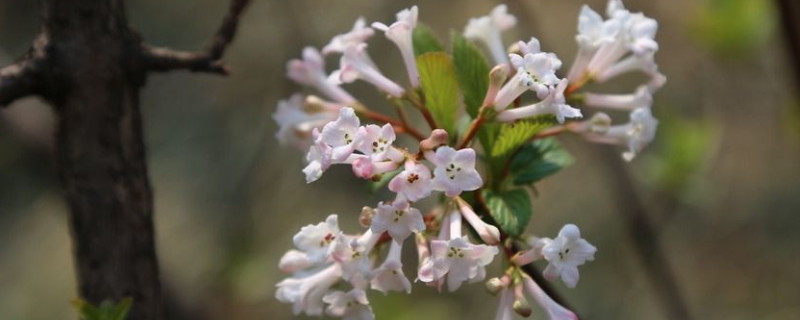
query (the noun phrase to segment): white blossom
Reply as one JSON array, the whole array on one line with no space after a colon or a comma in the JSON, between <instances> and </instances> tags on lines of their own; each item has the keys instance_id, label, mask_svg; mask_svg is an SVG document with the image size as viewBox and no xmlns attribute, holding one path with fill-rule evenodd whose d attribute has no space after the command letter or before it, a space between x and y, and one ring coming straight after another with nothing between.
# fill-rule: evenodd
<instances>
[{"instance_id":1,"label":"white blossom","mask_svg":"<svg viewBox=\"0 0 800 320\"><path fill-rule=\"evenodd\" d=\"M336 120L329 123L324 126L321 133L320 140L332 148L332 159L335 161L343 161L352 154L359 142L356 138L360 125L360 121L352 108L346 107L341 109L339 116Z\"/></svg>"},{"instance_id":2,"label":"white blossom","mask_svg":"<svg viewBox=\"0 0 800 320\"><path fill-rule=\"evenodd\" d=\"M495 63L496 64L507 64L506 50L502 42L501 32L507 30L516 25L516 17L507 13L507 6L503 4L497 6L491 11L489 15L470 19L464 31L464 36L469 39L482 42L488 48Z\"/></svg>"},{"instance_id":3,"label":"white blossom","mask_svg":"<svg viewBox=\"0 0 800 320\"><path fill-rule=\"evenodd\" d=\"M548 264L544 271L544 277L551 280L560 277L567 287L574 288L577 284L579 280L578 266L583 265L586 261L590 261L594 260L594 255L597 249L580 236L580 232L577 226L570 224L566 224L560 231L557 238L552 240L548 239L542 239L545 243L542 249L542 253Z\"/></svg>"},{"instance_id":4,"label":"white blossom","mask_svg":"<svg viewBox=\"0 0 800 320\"><path fill-rule=\"evenodd\" d=\"M379 89L394 97L400 97L404 94L405 90L397 84L385 76L379 71L366 52L367 43L360 43L360 44L349 46L345 49L340 61L340 69L333 72L330 77L333 81L340 81L346 83L350 83L358 79L368 82L375 86Z\"/></svg>"},{"instance_id":5,"label":"white blossom","mask_svg":"<svg viewBox=\"0 0 800 320\"><path fill-rule=\"evenodd\" d=\"M585 134L588 140L601 143L622 145L629 149L621 155L625 160L630 161L648 145L655 137L658 124L658 120L653 117L649 108L637 108L630 113L630 122L626 124L609 127L605 133L599 134Z\"/></svg>"},{"instance_id":6,"label":"white blossom","mask_svg":"<svg viewBox=\"0 0 800 320\"><path fill-rule=\"evenodd\" d=\"M372 265L373 261L370 257L370 253L381 234L374 233L368 228L366 232L357 238L340 233L336 241L332 244L331 257L335 262L341 265L343 272L342 278L347 281L356 282L371 278L372 276Z\"/></svg>"},{"instance_id":7,"label":"white blossom","mask_svg":"<svg viewBox=\"0 0 800 320\"><path fill-rule=\"evenodd\" d=\"M620 95L614 94L606 94L586 93L584 99L584 105L591 107L595 107L606 108L616 110L625 110L630 111L639 108L649 108L652 104L652 95L647 85L640 85L634 93L630 94L624 94Z\"/></svg>"},{"instance_id":8,"label":"white blossom","mask_svg":"<svg viewBox=\"0 0 800 320\"><path fill-rule=\"evenodd\" d=\"M407 293L411 293L411 284L407 277L403 274L401 256L402 246L401 242L393 241L390 246L390 251L385 261L374 272L374 276L371 281L371 288L386 293L389 291L404 291Z\"/></svg>"},{"instance_id":9,"label":"white blossom","mask_svg":"<svg viewBox=\"0 0 800 320\"><path fill-rule=\"evenodd\" d=\"M312 131L312 137L315 142L310 146L305 158L307 164L302 171L305 175L307 184L313 182L319 179L322 175L333 163L332 156L332 148L320 139L321 134L318 128L314 128Z\"/></svg>"},{"instance_id":10,"label":"white blossom","mask_svg":"<svg viewBox=\"0 0 800 320\"><path fill-rule=\"evenodd\" d=\"M305 149L309 147L312 142L312 130L315 128L320 128L329 122L335 120L341 107L332 103L316 103L321 99L311 96L305 98L300 94L294 94L288 99L279 101L278 106L272 117L279 127L276 137L282 145L290 145L300 149Z\"/></svg>"},{"instance_id":11,"label":"white blossom","mask_svg":"<svg viewBox=\"0 0 800 320\"><path fill-rule=\"evenodd\" d=\"M417 233L426 229L421 212L418 209L411 207L407 201L397 200L390 205L381 202L375 210L375 214L372 220L371 229L374 233L379 234L387 231L394 240L394 242L402 243L411 233Z\"/></svg>"},{"instance_id":12,"label":"white blossom","mask_svg":"<svg viewBox=\"0 0 800 320\"><path fill-rule=\"evenodd\" d=\"M335 241L340 232L338 224L338 215L332 214L326 218L326 220L315 225L309 225L302 227L298 233L293 236L293 242L296 248L308 255L308 259L313 263L325 262L328 258L331 244Z\"/></svg>"},{"instance_id":13,"label":"white blossom","mask_svg":"<svg viewBox=\"0 0 800 320\"><path fill-rule=\"evenodd\" d=\"M485 275L485 266L492 262L492 261L499 251L496 246L478 245L470 243L466 236L445 241L441 240L435 240L431 241L431 249L433 260L434 279L441 279L446 276L449 291L453 292L459 288L463 282L468 280L477 281L482 280Z\"/></svg>"},{"instance_id":14,"label":"white blossom","mask_svg":"<svg viewBox=\"0 0 800 320\"><path fill-rule=\"evenodd\" d=\"M287 76L294 81L301 84L314 87L334 101L345 104L349 104L356 101L352 96L336 84L329 81L325 69L324 61L317 49L310 47L305 47L302 53L302 59L296 59L290 60L287 64Z\"/></svg>"},{"instance_id":15,"label":"white blossom","mask_svg":"<svg viewBox=\"0 0 800 320\"><path fill-rule=\"evenodd\" d=\"M497 116L497 121L509 122L524 118L528 118L546 114L550 114L554 115L559 123L564 123L566 118L578 118L582 117L581 111L568 105L564 96L564 92L567 86L567 79L562 79L555 88L551 88L547 96L541 101L531 105L502 110Z\"/></svg>"},{"instance_id":16,"label":"white blossom","mask_svg":"<svg viewBox=\"0 0 800 320\"><path fill-rule=\"evenodd\" d=\"M396 135L392 125L388 123L380 127L372 124L359 128L356 135L356 139L359 143L354 148L366 155L370 156L373 161L382 161L387 160L400 161L403 157L402 153L395 149L392 145L396 139Z\"/></svg>"},{"instance_id":17,"label":"white blossom","mask_svg":"<svg viewBox=\"0 0 800 320\"><path fill-rule=\"evenodd\" d=\"M407 200L412 202L420 200L429 196L432 190L431 181L431 172L427 167L412 160L405 161L404 170L392 179L388 185L388 189L398 194L398 198Z\"/></svg>"},{"instance_id":18,"label":"white blossom","mask_svg":"<svg viewBox=\"0 0 800 320\"><path fill-rule=\"evenodd\" d=\"M341 267L336 264L332 264L317 272L311 273L294 277L286 278L277 284L276 298L283 303L293 303L293 313L296 315L302 312L308 315L321 315L323 311L323 297L330 289L335 284L340 280L342 273Z\"/></svg>"},{"instance_id":19,"label":"white blossom","mask_svg":"<svg viewBox=\"0 0 800 320\"><path fill-rule=\"evenodd\" d=\"M374 34L374 30L366 26L366 22L363 17L359 17L354 24L352 30L346 33L335 36L322 50L323 54L327 55L334 52L343 53L347 47L354 46L365 42Z\"/></svg>"},{"instance_id":20,"label":"white blossom","mask_svg":"<svg viewBox=\"0 0 800 320\"><path fill-rule=\"evenodd\" d=\"M326 310L326 313L331 316L341 317L345 320L373 320L375 317L364 290L356 288L348 292L338 291L334 291L327 294L321 299L329 305Z\"/></svg>"},{"instance_id":21,"label":"white blossom","mask_svg":"<svg viewBox=\"0 0 800 320\"><path fill-rule=\"evenodd\" d=\"M571 311L565 308L553 300L540 286L527 275L523 275L523 284L526 291L544 310L549 320L578 320L578 317Z\"/></svg>"},{"instance_id":22,"label":"white blossom","mask_svg":"<svg viewBox=\"0 0 800 320\"><path fill-rule=\"evenodd\" d=\"M395 43L400 52L407 70L412 87L419 87L419 75L416 64L416 58L414 53L412 36L413 30L416 26L418 17L418 10L417 6L413 6L409 9L404 9L396 14L397 21L388 26L379 22L372 23L372 27L379 30L384 31L387 38Z\"/></svg>"},{"instance_id":23,"label":"white blossom","mask_svg":"<svg viewBox=\"0 0 800 320\"><path fill-rule=\"evenodd\" d=\"M556 60L549 54L540 52L527 54L523 57L515 54L509 54L513 66L518 72L500 90L494 100L494 106L496 110L501 111L507 108L512 102L526 91L529 90L536 92L539 98L544 98L550 92L549 87L560 82L555 73L556 69L554 63Z\"/></svg>"},{"instance_id":24,"label":"white blossom","mask_svg":"<svg viewBox=\"0 0 800 320\"><path fill-rule=\"evenodd\" d=\"M463 191L472 191L480 188L483 184L481 177L475 168L475 161L476 155L474 149L468 148L457 150L447 146L443 146L438 148L429 160L435 165L432 189L445 192L448 197L454 197L459 195Z\"/></svg>"}]
</instances>

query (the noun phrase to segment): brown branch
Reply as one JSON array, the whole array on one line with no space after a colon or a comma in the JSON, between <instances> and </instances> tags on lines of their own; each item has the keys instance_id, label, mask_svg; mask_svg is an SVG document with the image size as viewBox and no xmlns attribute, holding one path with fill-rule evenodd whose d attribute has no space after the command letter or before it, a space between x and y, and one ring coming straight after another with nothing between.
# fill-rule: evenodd
<instances>
[{"instance_id":1,"label":"brown branch","mask_svg":"<svg viewBox=\"0 0 800 320\"><path fill-rule=\"evenodd\" d=\"M595 149L598 158L603 161L612 181L615 192L617 206L630 237L636 252L644 266L645 273L651 281L653 286L657 288L656 292L665 308L669 319L693 319L685 303L678 283L671 269L669 262L659 242L656 231L649 217L647 210L634 185L633 179L626 169L616 151L599 145Z\"/></svg>"},{"instance_id":2,"label":"brown branch","mask_svg":"<svg viewBox=\"0 0 800 320\"><path fill-rule=\"evenodd\" d=\"M44 49L47 43L47 37L40 35L34 42L33 47L21 58L16 62L0 69L0 107L4 107L21 98L28 96L40 94L44 94L43 86L44 82L44 66L48 60Z\"/></svg>"},{"instance_id":3,"label":"brown branch","mask_svg":"<svg viewBox=\"0 0 800 320\"><path fill-rule=\"evenodd\" d=\"M194 72L205 72L226 75L230 72L224 65L221 60L226 49L234 38L238 27L241 15L248 4L250 0L231 0L228 12L207 49L201 52L192 52L180 51L168 48L160 47L155 47L144 44L142 47L142 55L145 66L148 70L164 72L174 70L188 70Z\"/></svg>"}]
</instances>

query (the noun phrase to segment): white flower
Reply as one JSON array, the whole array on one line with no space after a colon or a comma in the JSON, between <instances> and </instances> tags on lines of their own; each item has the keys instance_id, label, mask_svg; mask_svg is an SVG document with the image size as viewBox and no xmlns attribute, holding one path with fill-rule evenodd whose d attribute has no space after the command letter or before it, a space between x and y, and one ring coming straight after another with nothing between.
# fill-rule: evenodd
<instances>
[{"instance_id":1,"label":"white flower","mask_svg":"<svg viewBox=\"0 0 800 320\"><path fill-rule=\"evenodd\" d=\"M402 243L412 232L415 233L425 230L425 225L420 211L415 208L411 207L407 201L397 200L390 205L379 203L372 221L371 229L374 233L379 234L386 232L398 243Z\"/></svg>"},{"instance_id":2,"label":"white flower","mask_svg":"<svg viewBox=\"0 0 800 320\"><path fill-rule=\"evenodd\" d=\"M459 195L463 191L472 191L481 187L483 183L480 175L475 168L475 162L476 154L474 150L470 148L466 148L458 150L445 146L438 148L433 156L429 160L435 165L432 189L445 192L448 197L454 197Z\"/></svg>"},{"instance_id":3,"label":"white flower","mask_svg":"<svg viewBox=\"0 0 800 320\"><path fill-rule=\"evenodd\" d=\"M419 76L416 64L416 60L413 48L412 33L417 24L418 12L417 6L414 6L409 9L405 9L397 13L397 21L388 26L379 22L372 23L372 27L379 30L384 31L387 38L395 43L399 49L409 75L409 79L412 87L419 87Z\"/></svg>"},{"instance_id":4,"label":"white flower","mask_svg":"<svg viewBox=\"0 0 800 320\"><path fill-rule=\"evenodd\" d=\"M508 81L500 90L494 100L494 108L499 111L506 109L512 102L526 91L529 90L536 92L539 98L544 98L549 92L549 87L556 84L560 81L555 74L555 67L554 62L558 60L549 54L545 53L533 53L524 55L524 57L514 54L509 55L513 66L517 69L517 74Z\"/></svg>"},{"instance_id":5,"label":"white flower","mask_svg":"<svg viewBox=\"0 0 800 320\"><path fill-rule=\"evenodd\" d=\"M330 77L333 81L340 81L345 83L349 83L359 79L370 83L379 89L394 97L400 97L404 94L405 90L394 82L383 75L377 68L369 57L366 51L367 46L366 42L346 47L340 61L340 69L332 73Z\"/></svg>"},{"instance_id":6,"label":"white flower","mask_svg":"<svg viewBox=\"0 0 800 320\"><path fill-rule=\"evenodd\" d=\"M346 293L342 291L334 291L327 294L321 299L329 305L326 310L326 313L331 316L337 317L341 317L345 320L373 320L375 317L364 290L356 288Z\"/></svg>"},{"instance_id":7,"label":"white flower","mask_svg":"<svg viewBox=\"0 0 800 320\"><path fill-rule=\"evenodd\" d=\"M340 103L347 104L357 101L339 86L329 81L324 68L324 61L318 50L310 46L303 49L302 60L296 59L290 60L287 64L287 76L297 83L314 87L331 99Z\"/></svg>"},{"instance_id":8,"label":"white flower","mask_svg":"<svg viewBox=\"0 0 800 320\"><path fill-rule=\"evenodd\" d=\"M359 143L356 139L360 124L360 121L352 108L346 107L340 110L339 116L336 120L325 125L322 130L320 140L328 145L332 148L332 159L335 161L343 161L354 152L355 146Z\"/></svg>"},{"instance_id":9,"label":"white flower","mask_svg":"<svg viewBox=\"0 0 800 320\"><path fill-rule=\"evenodd\" d=\"M434 279L441 279L446 276L449 291L453 292L459 288L463 282L469 280L478 281L482 280L485 275L485 266L492 262L494 257L499 251L497 247L485 245L477 245L469 243L468 239L465 236L452 239L447 241L441 240L433 240L431 243L431 249L433 260Z\"/></svg>"},{"instance_id":10,"label":"white flower","mask_svg":"<svg viewBox=\"0 0 800 320\"><path fill-rule=\"evenodd\" d=\"M381 234L375 233L368 229L364 234L357 238L351 237L340 233L332 247L331 254L332 259L342 266L343 274L342 278L347 281L356 282L371 278L372 276L372 260L370 257L370 253Z\"/></svg>"},{"instance_id":11,"label":"white flower","mask_svg":"<svg viewBox=\"0 0 800 320\"><path fill-rule=\"evenodd\" d=\"M602 45L613 42L620 30L620 22L613 19L605 20L595 11L591 9L588 5L584 5L581 10L578 20L578 33L576 36L576 40L581 48L585 48L590 51L594 51Z\"/></svg>"},{"instance_id":12,"label":"white flower","mask_svg":"<svg viewBox=\"0 0 800 320\"><path fill-rule=\"evenodd\" d=\"M527 43L523 41L520 41L516 44L520 51L522 57L528 54L542 53L541 46L539 41L536 37L532 37ZM554 70L558 70L562 65L562 63L555 53L551 53L545 52L551 60L552 65Z\"/></svg>"},{"instance_id":13,"label":"white flower","mask_svg":"<svg viewBox=\"0 0 800 320\"><path fill-rule=\"evenodd\" d=\"M653 75L658 73L658 67L654 60L654 53L642 55L631 55L628 57L619 61L602 72L596 75L594 79L598 82L605 82L617 76L628 72L639 71L649 75Z\"/></svg>"},{"instance_id":14,"label":"white flower","mask_svg":"<svg viewBox=\"0 0 800 320\"><path fill-rule=\"evenodd\" d=\"M577 285L579 278L578 266L583 265L587 260L590 261L594 260L594 255L597 249L580 236L580 232L577 226L570 224L566 224L560 231L557 237L554 240L544 239L545 243L541 250L544 257L549 263L544 272L545 278L552 280L560 276L560 277L567 287L573 288Z\"/></svg>"},{"instance_id":15,"label":"white flower","mask_svg":"<svg viewBox=\"0 0 800 320\"><path fill-rule=\"evenodd\" d=\"M513 27L516 23L516 18L512 15L508 14L506 5L502 4L495 7L489 15L470 19L464 31L464 36L469 39L482 42L489 50L496 64L503 64L507 63L506 51L501 38L501 31L507 30Z\"/></svg>"},{"instance_id":16,"label":"white flower","mask_svg":"<svg viewBox=\"0 0 800 320\"><path fill-rule=\"evenodd\" d=\"M359 143L355 145L355 149L370 157L374 161L381 161L389 159L398 160L402 159L402 154L393 148L392 144L396 138L395 132L391 124L386 124L381 127L372 124L359 128L355 138Z\"/></svg>"},{"instance_id":17,"label":"white flower","mask_svg":"<svg viewBox=\"0 0 800 320\"><path fill-rule=\"evenodd\" d=\"M314 261L312 261L307 253L297 250L291 249L283 255L279 262L279 269L284 272L289 273L294 273L304 269L306 269L314 265Z\"/></svg>"},{"instance_id":18,"label":"white flower","mask_svg":"<svg viewBox=\"0 0 800 320\"><path fill-rule=\"evenodd\" d=\"M623 7L621 0L610 0L607 9L607 15L613 20L618 21L620 29L614 42L603 44L594 56L588 66L588 70L594 74L601 74L609 67L629 52L633 52L634 55L643 56L653 53L658 50L658 44L654 40L658 25L656 21L643 15L642 13L632 13Z\"/></svg>"},{"instance_id":19,"label":"white flower","mask_svg":"<svg viewBox=\"0 0 800 320\"><path fill-rule=\"evenodd\" d=\"M332 264L327 267L317 272L301 276L293 277L285 279L277 284L276 298L283 303L293 303L293 313L296 315L302 312L308 315L321 315L323 310L323 297L333 285L339 281L342 274L340 266L336 264Z\"/></svg>"},{"instance_id":20,"label":"white flower","mask_svg":"<svg viewBox=\"0 0 800 320\"><path fill-rule=\"evenodd\" d=\"M322 53L326 55L334 52L343 53L347 47L357 45L365 42L374 34L374 30L366 26L365 18L359 17L356 21L351 31L336 36L322 49Z\"/></svg>"},{"instance_id":21,"label":"white flower","mask_svg":"<svg viewBox=\"0 0 800 320\"><path fill-rule=\"evenodd\" d=\"M431 192L431 172L427 167L412 160L405 161L404 170L390 181L388 185L388 189L398 194L398 198L407 200L413 202L428 197Z\"/></svg>"},{"instance_id":22,"label":"white flower","mask_svg":"<svg viewBox=\"0 0 800 320\"><path fill-rule=\"evenodd\" d=\"M312 131L312 137L315 142L310 146L305 158L307 163L306 167L302 170L306 177L306 182L309 183L313 182L319 179L322 175L332 164L332 151L331 147L319 139L321 135L318 128L314 128Z\"/></svg>"},{"instance_id":23,"label":"white flower","mask_svg":"<svg viewBox=\"0 0 800 320\"><path fill-rule=\"evenodd\" d=\"M391 244L389 253L383 264L374 271L374 276L371 281L371 288L386 293L389 291L404 291L407 293L411 293L411 284L407 277L403 274L401 258L402 244L394 240Z\"/></svg>"},{"instance_id":24,"label":"white flower","mask_svg":"<svg viewBox=\"0 0 800 320\"><path fill-rule=\"evenodd\" d=\"M551 88L547 96L541 101L531 105L515 108L502 110L497 116L497 121L511 122L519 119L533 117L545 114L551 114L555 116L559 123L564 123L565 118L578 118L582 117L581 111L566 104L564 93L567 86L567 79L562 79L555 88Z\"/></svg>"},{"instance_id":25,"label":"white flower","mask_svg":"<svg viewBox=\"0 0 800 320\"><path fill-rule=\"evenodd\" d=\"M299 149L305 149L309 147L312 142L312 130L315 128L320 128L329 122L335 119L340 107L332 103L327 103L313 104L308 102L315 102L320 101L318 98L311 96L306 99L300 94L295 94L286 100L280 100L277 108L272 117L279 127L276 137L282 145L291 145Z\"/></svg>"},{"instance_id":26,"label":"white flower","mask_svg":"<svg viewBox=\"0 0 800 320\"><path fill-rule=\"evenodd\" d=\"M500 233L498 228L490 224L485 223L464 200L458 198L457 201L462 217L468 222L485 244L496 245L500 243Z\"/></svg>"},{"instance_id":27,"label":"white flower","mask_svg":"<svg viewBox=\"0 0 800 320\"><path fill-rule=\"evenodd\" d=\"M637 108L649 108L652 104L652 95L647 85L643 85L638 87L636 91L632 94L617 95L611 94L607 94L585 93L584 105L591 107L598 107L619 110L633 110Z\"/></svg>"},{"instance_id":28,"label":"white flower","mask_svg":"<svg viewBox=\"0 0 800 320\"><path fill-rule=\"evenodd\" d=\"M298 233L293 238L294 245L301 251L307 254L309 260L313 263L318 263L326 261L328 257L331 243L335 241L340 232L338 225L338 215L332 214L326 218L326 220L315 225L309 225L302 227Z\"/></svg>"},{"instance_id":29,"label":"white flower","mask_svg":"<svg viewBox=\"0 0 800 320\"><path fill-rule=\"evenodd\" d=\"M500 294L499 304L496 312L495 320L513 320L514 318L512 307L514 302L514 294L511 290L507 289L503 289Z\"/></svg>"},{"instance_id":30,"label":"white flower","mask_svg":"<svg viewBox=\"0 0 800 320\"><path fill-rule=\"evenodd\" d=\"M649 108L637 108L630 113L630 121L628 124L612 126L603 134L586 134L587 139L594 142L622 145L627 147L629 150L623 153L623 157L626 161L630 161L648 145L655 137L658 124L658 120L653 117Z\"/></svg>"},{"instance_id":31,"label":"white flower","mask_svg":"<svg viewBox=\"0 0 800 320\"><path fill-rule=\"evenodd\" d=\"M560 305L556 302L543 291L536 282L527 275L523 275L523 284L525 289L544 310L549 320L578 320L578 317L574 313Z\"/></svg>"}]
</instances>

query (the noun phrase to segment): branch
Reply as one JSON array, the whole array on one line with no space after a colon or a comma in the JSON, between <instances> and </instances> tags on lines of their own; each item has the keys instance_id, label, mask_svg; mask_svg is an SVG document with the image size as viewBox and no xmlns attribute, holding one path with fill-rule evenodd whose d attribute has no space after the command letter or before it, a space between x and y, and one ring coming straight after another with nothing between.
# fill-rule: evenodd
<instances>
[{"instance_id":1,"label":"branch","mask_svg":"<svg viewBox=\"0 0 800 320\"><path fill-rule=\"evenodd\" d=\"M142 47L142 54L146 70L165 72L173 70L188 70L194 72L203 72L226 75L230 72L221 61L224 52L233 39L237 29L241 15L248 4L250 0L231 0L228 12L207 49L202 52L192 52L180 51L168 48L160 47L154 47L144 44Z\"/></svg>"},{"instance_id":2,"label":"branch","mask_svg":"<svg viewBox=\"0 0 800 320\"><path fill-rule=\"evenodd\" d=\"M40 34L34 41L30 50L20 59L16 62L0 69L0 107L4 107L21 98L28 96L40 94L44 94L44 87L46 83L44 66L47 62L46 48L48 44L48 39L46 35Z\"/></svg>"}]
</instances>

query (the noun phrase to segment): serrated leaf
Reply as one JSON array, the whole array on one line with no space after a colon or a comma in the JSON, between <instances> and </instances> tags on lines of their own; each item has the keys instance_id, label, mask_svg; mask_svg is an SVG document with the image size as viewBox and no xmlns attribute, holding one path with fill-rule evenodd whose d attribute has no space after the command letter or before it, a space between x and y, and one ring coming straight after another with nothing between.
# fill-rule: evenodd
<instances>
[{"instance_id":1,"label":"serrated leaf","mask_svg":"<svg viewBox=\"0 0 800 320\"><path fill-rule=\"evenodd\" d=\"M515 185L526 185L531 184L551 175L572 164L574 160L570 154L561 146L555 138L548 138L535 141L522 147L511 160L511 176Z\"/></svg>"},{"instance_id":2,"label":"serrated leaf","mask_svg":"<svg viewBox=\"0 0 800 320\"><path fill-rule=\"evenodd\" d=\"M417 65L419 70L421 86L425 97L425 103L439 126L451 133L454 132L455 122L458 109L459 90L453 66L452 60L445 52L429 52L417 57Z\"/></svg>"},{"instance_id":3,"label":"serrated leaf","mask_svg":"<svg viewBox=\"0 0 800 320\"><path fill-rule=\"evenodd\" d=\"M412 39L414 51L417 56L430 52L435 52L444 51L443 47L438 39L434 34L430 28L422 24L417 24L412 33Z\"/></svg>"},{"instance_id":4,"label":"serrated leaf","mask_svg":"<svg viewBox=\"0 0 800 320\"><path fill-rule=\"evenodd\" d=\"M472 43L458 33L453 33L452 47L453 59L456 72L463 95L467 113L473 118L476 118L488 88L489 76L490 69L486 59L480 50Z\"/></svg>"},{"instance_id":5,"label":"serrated leaf","mask_svg":"<svg viewBox=\"0 0 800 320\"><path fill-rule=\"evenodd\" d=\"M497 138L491 148L491 157L503 157L508 155L524 144L540 131L555 124L554 119L550 116L545 116L530 120L517 121L516 123L503 125L500 129Z\"/></svg>"},{"instance_id":6,"label":"serrated leaf","mask_svg":"<svg viewBox=\"0 0 800 320\"><path fill-rule=\"evenodd\" d=\"M484 190L483 195L491 215L499 225L501 229L511 236L516 237L522 234L526 228L532 214L532 208L529 194L523 189L512 189L500 193L496 193L489 190Z\"/></svg>"}]
</instances>

